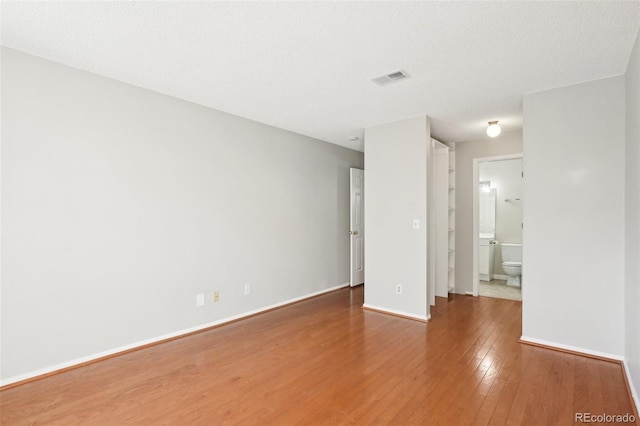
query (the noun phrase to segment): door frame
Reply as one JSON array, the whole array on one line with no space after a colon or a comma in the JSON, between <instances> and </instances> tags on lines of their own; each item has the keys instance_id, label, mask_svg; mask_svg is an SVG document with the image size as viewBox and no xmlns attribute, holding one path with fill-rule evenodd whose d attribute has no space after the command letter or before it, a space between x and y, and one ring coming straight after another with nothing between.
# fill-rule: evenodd
<instances>
[{"instance_id":1,"label":"door frame","mask_svg":"<svg viewBox=\"0 0 640 426\"><path fill-rule=\"evenodd\" d=\"M516 153L496 156L473 158L473 183L472 192L473 196L472 207L473 214L472 235L473 239L472 250L472 270L473 296L477 297L479 294L479 268L478 264L479 240L479 210L478 206L479 200L479 167L480 163L516 159L523 159L523 153ZM523 204L523 211L524 209L524 202Z\"/></svg>"},{"instance_id":2,"label":"door frame","mask_svg":"<svg viewBox=\"0 0 640 426\"><path fill-rule=\"evenodd\" d=\"M427 157L427 248L427 304L430 306L435 306L435 258L436 236L436 225L434 209L431 207L435 199L435 153L436 139L430 138L428 142Z\"/></svg>"}]
</instances>

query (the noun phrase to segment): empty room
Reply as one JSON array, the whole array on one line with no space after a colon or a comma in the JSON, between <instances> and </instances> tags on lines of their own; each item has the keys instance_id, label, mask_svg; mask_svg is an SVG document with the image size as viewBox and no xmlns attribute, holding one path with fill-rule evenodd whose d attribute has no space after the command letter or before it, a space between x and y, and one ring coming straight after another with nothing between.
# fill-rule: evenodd
<instances>
[{"instance_id":1,"label":"empty room","mask_svg":"<svg viewBox=\"0 0 640 426\"><path fill-rule=\"evenodd\" d=\"M1 425L376 424L527 425L640 424L640 0L618 1L219 2L215 1L1 1L0 55L0 421Z\"/></svg>"}]
</instances>

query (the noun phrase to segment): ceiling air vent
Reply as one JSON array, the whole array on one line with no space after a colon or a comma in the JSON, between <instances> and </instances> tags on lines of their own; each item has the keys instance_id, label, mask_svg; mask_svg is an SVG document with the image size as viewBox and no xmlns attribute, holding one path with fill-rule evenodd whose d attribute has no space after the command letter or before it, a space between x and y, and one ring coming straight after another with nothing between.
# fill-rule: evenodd
<instances>
[{"instance_id":1,"label":"ceiling air vent","mask_svg":"<svg viewBox=\"0 0 640 426\"><path fill-rule=\"evenodd\" d=\"M372 81L378 85L383 86L396 82L403 80L410 77L405 70L399 70L394 72L378 77L372 79Z\"/></svg>"}]
</instances>

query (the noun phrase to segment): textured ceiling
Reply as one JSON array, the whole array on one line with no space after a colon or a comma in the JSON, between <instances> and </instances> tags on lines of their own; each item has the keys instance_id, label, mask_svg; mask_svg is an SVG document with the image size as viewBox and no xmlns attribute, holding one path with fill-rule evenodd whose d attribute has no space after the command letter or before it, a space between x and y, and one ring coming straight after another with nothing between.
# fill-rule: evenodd
<instances>
[{"instance_id":1,"label":"textured ceiling","mask_svg":"<svg viewBox=\"0 0 640 426\"><path fill-rule=\"evenodd\" d=\"M640 1L584 2L243 2L2 2L2 45L75 67L278 127L361 150L363 128L425 113L432 118L432 133L441 140L451 142L482 138L488 120L500 120L504 133L522 129L522 94L623 74L640 24ZM402 68L412 78L382 87L369 81L373 78ZM360 136L360 142L349 141L350 136Z\"/></svg>"}]
</instances>

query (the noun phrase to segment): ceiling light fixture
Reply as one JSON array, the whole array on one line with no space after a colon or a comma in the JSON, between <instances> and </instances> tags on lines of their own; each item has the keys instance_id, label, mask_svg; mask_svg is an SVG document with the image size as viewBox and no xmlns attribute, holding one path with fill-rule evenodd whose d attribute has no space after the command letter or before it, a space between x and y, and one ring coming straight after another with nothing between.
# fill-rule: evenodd
<instances>
[{"instance_id":1,"label":"ceiling light fixture","mask_svg":"<svg viewBox=\"0 0 640 426\"><path fill-rule=\"evenodd\" d=\"M488 122L489 126L487 128L486 132L489 137L494 137L498 136L501 132L501 129L499 125L498 126L498 121L490 121Z\"/></svg>"},{"instance_id":2,"label":"ceiling light fixture","mask_svg":"<svg viewBox=\"0 0 640 426\"><path fill-rule=\"evenodd\" d=\"M353 137L349 137L348 140L351 141L358 141L359 139L359 137L357 136L351 136Z\"/></svg>"}]
</instances>

